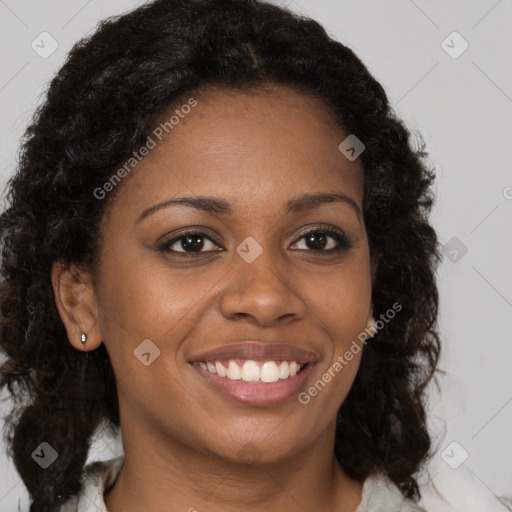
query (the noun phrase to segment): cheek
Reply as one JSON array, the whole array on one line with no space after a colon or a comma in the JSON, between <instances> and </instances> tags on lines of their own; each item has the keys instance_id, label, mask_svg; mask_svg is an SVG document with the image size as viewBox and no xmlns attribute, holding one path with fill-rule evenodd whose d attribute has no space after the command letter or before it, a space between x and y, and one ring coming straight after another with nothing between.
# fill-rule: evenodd
<instances>
[{"instance_id":1,"label":"cheek","mask_svg":"<svg viewBox=\"0 0 512 512\"><path fill-rule=\"evenodd\" d=\"M319 414L323 413L328 418L334 417L350 390L358 371L364 345L360 340L360 335L365 331L371 304L371 280L368 268L362 263L332 272L330 278L324 281L322 291L318 290L315 314L319 319L330 339L330 343L325 345L325 358L320 364L316 378L311 387L306 389L301 399L303 404L313 404Z\"/></svg>"},{"instance_id":2,"label":"cheek","mask_svg":"<svg viewBox=\"0 0 512 512\"><path fill-rule=\"evenodd\" d=\"M371 277L369 260L365 255L354 258L349 264L333 268L329 278L323 281L323 289L317 293L318 299L316 313L323 323L331 341L329 348L326 352L326 358L322 364L319 378L331 392L323 394L323 399L331 404L333 415L344 400L350 389L358 371L364 345L361 341L361 333L365 334L371 303Z\"/></svg>"},{"instance_id":3,"label":"cheek","mask_svg":"<svg viewBox=\"0 0 512 512\"><path fill-rule=\"evenodd\" d=\"M317 279L315 288L313 281L308 285L311 289L312 303L316 304L316 312L329 330L336 351L340 351L363 331L366 327L371 304L371 277L369 260L364 256L355 258L349 264L333 267L329 273L322 278L320 287Z\"/></svg>"},{"instance_id":4,"label":"cheek","mask_svg":"<svg viewBox=\"0 0 512 512\"><path fill-rule=\"evenodd\" d=\"M144 340L150 339L166 358L166 365L173 365L183 339L197 326L200 316L212 307L210 302L215 296L215 292L227 270L218 268L173 269L165 258L151 258L146 261L137 254L129 254L127 250L121 255L108 254L105 250L98 278L99 287L97 293L100 304L100 331L107 348L112 355L112 361L117 373L121 374L134 367L138 368L139 363L134 356L134 352Z\"/></svg>"}]
</instances>

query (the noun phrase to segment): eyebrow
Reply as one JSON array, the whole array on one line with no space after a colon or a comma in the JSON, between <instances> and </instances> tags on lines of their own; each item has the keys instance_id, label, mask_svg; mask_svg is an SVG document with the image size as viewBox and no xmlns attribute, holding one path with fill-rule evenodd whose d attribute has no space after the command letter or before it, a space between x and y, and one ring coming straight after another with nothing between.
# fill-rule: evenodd
<instances>
[{"instance_id":1,"label":"eyebrow","mask_svg":"<svg viewBox=\"0 0 512 512\"><path fill-rule=\"evenodd\" d=\"M234 211L232 205L224 199L206 196L195 196L189 197L171 198L150 207L143 211L135 223L137 223L157 211L171 206L182 205L194 208L212 214L233 215ZM287 204L285 215L302 212L306 210L313 209L327 203L337 202L345 203L351 206L360 217L361 210L358 204L350 197L340 192L325 192L314 194L304 194L290 199Z\"/></svg>"}]
</instances>

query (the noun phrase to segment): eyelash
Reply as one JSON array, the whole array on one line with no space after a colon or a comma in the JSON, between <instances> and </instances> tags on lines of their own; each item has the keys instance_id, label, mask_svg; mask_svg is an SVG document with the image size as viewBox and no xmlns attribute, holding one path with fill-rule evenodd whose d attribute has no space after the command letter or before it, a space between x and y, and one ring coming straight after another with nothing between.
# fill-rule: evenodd
<instances>
[{"instance_id":1,"label":"eyelash","mask_svg":"<svg viewBox=\"0 0 512 512\"><path fill-rule=\"evenodd\" d=\"M341 231L328 226L319 226L305 232L293 243L295 244L310 234L315 233L327 234L338 243L338 247L333 249L324 250L304 249L298 251L313 252L319 255L323 253L329 255L350 249L354 243L348 238L346 234ZM179 257L192 258L199 257L203 254L210 252L221 252L219 251L201 251L197 253L182 251L175 251L170 249L170 247L188 236L200 236L207 239L218 246L219 244L203 230L189 230L170 240L165 242L158 247L158 250L165 253L174 253Z\"/></svg>"}]
</instances>

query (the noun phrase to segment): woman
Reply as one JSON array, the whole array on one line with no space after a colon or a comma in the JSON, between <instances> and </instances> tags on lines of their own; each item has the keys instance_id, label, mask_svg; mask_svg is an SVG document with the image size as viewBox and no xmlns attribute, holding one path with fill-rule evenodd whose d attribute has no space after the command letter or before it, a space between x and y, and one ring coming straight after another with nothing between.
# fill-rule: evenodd
<instances>
[{"instance_id":1,"label":"woman","mask_svg":"<svg viewBox=\"0 0 512 512\"><path fill-rule=\"evenodd\" d=\"M434 374L440 351L436 326L438 298L434 275L439 258L437 236L428 221L434 175L423 163L424 152L410 148L408 131L391 110L384 91L350 49L329 38L320 24L258 0L156 0L122 16L104 21L93 35L77 43L54 80L23 141L19 168L9 184L8 207L1 216L2 250L2 386L7 386L20 407L10 416L6 436L15 465L32 497L31 511L257 511L269 509L353 512L418 511L419 488L415 476L429 457L430 443L424 410L424 389ZM123 456L84 467L93 435L101 426L122 434Z\"/></svg>"}]
</instances>

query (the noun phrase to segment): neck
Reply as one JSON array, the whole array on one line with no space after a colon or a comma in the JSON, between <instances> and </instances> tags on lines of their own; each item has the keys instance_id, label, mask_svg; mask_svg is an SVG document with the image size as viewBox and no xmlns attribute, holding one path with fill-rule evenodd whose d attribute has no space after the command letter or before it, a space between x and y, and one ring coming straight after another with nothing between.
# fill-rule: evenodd
<instances>
[{"instance_id":1,"label":"neck","mask_svg":"<svg viewBox=\"0 0 512 512\"><path fill-rule=\"evenodd\" d=\"M244 464L212 453L208 454L194 450L189 446L158 434L150 436L140 430L137 422L131 422L128 428L123 428L124 467L115 485L104 497L108 512L140 512L150 510L154 512L234 512L242 509L249 512L268 510L292 511L301 510L321 510L327 512L354 512L361 501L362 483L351 479L343 472L334 454L334 425L322 436L300 452L286 459L264 464ZM140 439L152 439L150 443L140 442Z\"/></svg>"}]
</instances>

